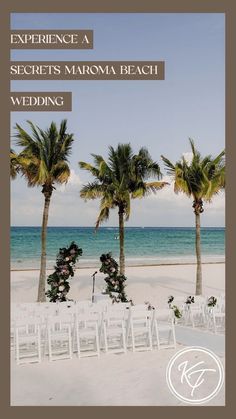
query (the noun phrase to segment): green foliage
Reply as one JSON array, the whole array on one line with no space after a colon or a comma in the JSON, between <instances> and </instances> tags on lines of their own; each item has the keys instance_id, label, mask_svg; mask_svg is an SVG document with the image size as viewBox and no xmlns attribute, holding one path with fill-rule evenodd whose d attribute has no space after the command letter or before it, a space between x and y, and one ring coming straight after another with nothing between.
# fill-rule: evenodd
<instances>
[{"instance_id":1,"label":"green foliage","mask_svg":"<svg viewBox=\"0 0 236 419\"><path fill-rule=\"evenodd\" d=\"M167 302L169 306L169 308L173 310L175 317L179 319L182 317L182 314L180 310L177 306L172 304L174 300L174 296L170 295Z\"/></svg>"},{"instance_id":2,"label":"green foliage","mask_svg":"<svg viewBox=\"0 0 236 419\"><path fill-rule=\"evenodd\" d=\"M193 197L193 207L196 214L203 212L203 201L211 202L213 196L219 193L219 191L225 187L225 151L223 150L216 158L209 155L205 157L201 156L200 152L196 150L193 140L190 138L190 143L192 155L191 162L188 162L184 156L174 164L164 156L161 156L166 168L167 172L174 180L174 190L176 193L183 192L189 197Z\"/></svg>"},{"instance_id":3,"label":"green foliage","mask_svg":"<svg viewBox=\"0 0 236 419\"><path fill-rule=\"evenodd\" d=\"M46 282L50 285L51 289L46 292L47 297L50 299L50 302L54 302L58 301L61 302L67 300L67 295L70 289L69 281L70 277L74 277L74 272L75 264L77 260L82 254L82 249L77 246L73 241L68 248L60 248L57 256L55 270L53 274L49 275Z\"/></svg>"},{"instance_id":4,"label":"green foliage","mask_svg":"<svg viewBox=\"0 0 236 419\"><path fill-rule=\"evenodd\" d=\"M176 305L172 305L171 308L173 309L175 317L179 319L182 317L182 314L178 307Z\"/></svg>"},{"instance_id":5,"label":"green foliage","mask_svg":"<svg viewBox=\"0 0 236 419\"><path fill-rule=\"evenodd\" d=\"M130 144L119 144L116 149L110 146L107 161L100 155L92 154L94 161L94 165L84 162L78 162L81 168L90 172L96 180L84 186L79 195L86 200L100 198L100 211L96 223L96 229L103 222L109 218L110 209L117 207L123 212L127 221L130 215L130 199L141 198L154 191L154 193L165 186L167 182L145 182L150 176L161 178L161 172L158 164L153 161L146 148L141 148L136 156L133 152Z\"/></svg>"},{"instance_id":6,"label":"green foliage","mask_svg":"<svg viewBox=\"0 0 236 419\"><path fill-rule=\"evenodd\" d=\"M19 172L20 167L18 157L14 150L12 148L10 151L10 175L12 179L15 179L17 175Z\"/></svg>"},{"instance_id":7,"label":"green foliage","mask_svg":"<svg viewBox=\"0 0 236 419\"><path fill-rule=\"evenodd\" d=\"M113 302L128 302L127 297L125 291L124 292L126 277L118 273L118 265L114 258L113 259L111 253L101 254L100 260L102 264L99 271L107 275L104 279L107 285L106 289L106 293L112 298Z\"/></svg>"},{"instance_id":8,"label":"green foliage","mask_svg":"<svg viewBox=\"0 0 236 419\"><path fill-rule=\"evenodd\" d=\"M43 194L47 189L52 191L52 185L55 183L64 183L68 181L70 173L68 162L68 157L70 154L73 141L73 134L67 134L67 124L66 120L62 120L59 129L53 121L49 128L44 130L36 126L30 121L27 121L31 129L31 133L26 132L19 124L16 124L16 144L22 148L22 150L18 155L18 167L23 175L27 180L30 187L37 186L43 186ZM12 153L11 158L15 157Z\"/></svg>"}]
</instances>

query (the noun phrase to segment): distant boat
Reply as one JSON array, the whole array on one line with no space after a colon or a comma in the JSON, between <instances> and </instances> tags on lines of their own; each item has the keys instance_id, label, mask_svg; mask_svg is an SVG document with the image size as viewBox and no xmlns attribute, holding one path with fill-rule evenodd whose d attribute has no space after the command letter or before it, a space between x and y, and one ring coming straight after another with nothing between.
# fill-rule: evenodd
<instances>
[{"instance_id":1,"label":"distant boat","mask_svg":"<svg viewBox=\"0 0 236 419\"><path fill-rule=\"evenodd\" d=\"M119 239L119 236L116 236L114 237L116 241L117 240Z\"/></svg>"}]
</instances>

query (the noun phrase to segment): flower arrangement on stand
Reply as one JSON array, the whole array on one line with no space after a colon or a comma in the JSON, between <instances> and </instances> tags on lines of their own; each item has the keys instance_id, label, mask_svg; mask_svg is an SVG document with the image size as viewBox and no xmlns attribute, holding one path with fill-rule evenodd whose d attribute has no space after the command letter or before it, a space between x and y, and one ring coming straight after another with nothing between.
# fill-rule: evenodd
<instances>
[{"instance_id":1,"label":"flower arrangement on stand","mask_svg":"<svg viewBox=\"0 0 236 419\"><path fill-rule=\"evenodd\" d=\"M174 300L174 296L170 295L168 298L168 301L167 302L169 306L169 308L171 308L171 304Z\"/></svg>"},{"instance_id":2,"label":"flower arrangement on stand","mask_svg":"<svg viewBox=\"0 0 236 419\"><path fill-rule=\"evenodd\" d=\"M149 301L145 301L144 304L147 305L147 308L149 311L154 310L155 310L155 308Z\"/></svg>"},{"instance_id":3,"label":"flower arrangement on stand","mask_svg":"<svg viewBox=\"0 0 236 419\"><path fill-rule=\"evenodd\" d=\"M67 301L67 295L70 289L69 279L74 276L75 265L78 259L82 254L82 249L77 246L75 242L72 242L69 247L59 249L59 252L57 256L55 270L53 273L48 276L47 281L51 288L46 293L47 297L49 298L50 302L58 302Z\"/></svg>"},{"instance_id":4,"label":"flower arrangement on stand","mask_svg":"<svg viewBox=\"0 0 236 419\"><path fill-rule=\"evenodd\" d=\"M207 302L207 306L210 307L214 307L217 303L217 298L213 296L212 296L208 298Z\"/></svg>"},{"instance_id":5,"label":"flower arrangement on stand","mask_svg":"<svg viewBox=\"0 0 236 419\"><path fill-rule=\"evenodd\" d=\"M111 253L101 254L100 260L102 264L99 271L107 275L104 279L107 285L105 292L112 298L113 302L128 302L126 294L124 290L125 288L125 282L127 278L123 275L120 275L118 271L118 264L113 257Z\"/></svg>"},{"instance_id":6,"label":"flower arrangement on stand","mask_svg":"<svg viewBox=\"0 0 236 419\"><path fill-rule=\"evenodd\" d=\"M185 302L185 304L189 305L193 303L195 303L194 296L188 296Z\"/></svg>"}]
</instances>

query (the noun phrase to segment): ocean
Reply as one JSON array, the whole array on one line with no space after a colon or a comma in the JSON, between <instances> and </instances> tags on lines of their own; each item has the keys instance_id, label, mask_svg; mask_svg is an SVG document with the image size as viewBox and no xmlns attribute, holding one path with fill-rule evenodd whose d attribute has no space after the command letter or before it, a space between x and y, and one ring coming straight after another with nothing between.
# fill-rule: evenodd
<instances>
[{"instance_id":1,"label":"ocean","mask_svg":"<svg viewBox=\"0 0 236 419\"><path fill-rule=\"evenodd\" d=\"M195 228L153 227L126 227L125 232L125 246L126 266L188 263L195 262ZM59 248L68 246L74 240L83 250L83 254L79 261L79 266L84 267L91 267L100 268L100 263L99 258L102 253L112 252L113 257L118 260L119 254L119 243L118 236L119 232L117 227L102 227L94 234L94 227L48 227L47 242L47 268L53 268ZM41 244L40 239L41 231L41 227L11 227L11 270L38 269L40 265L40 258ZM220 228L206 227L201 229L202 257L202 262L223 262L225 259L225 228Z\"/></svg>"}]
</instances>

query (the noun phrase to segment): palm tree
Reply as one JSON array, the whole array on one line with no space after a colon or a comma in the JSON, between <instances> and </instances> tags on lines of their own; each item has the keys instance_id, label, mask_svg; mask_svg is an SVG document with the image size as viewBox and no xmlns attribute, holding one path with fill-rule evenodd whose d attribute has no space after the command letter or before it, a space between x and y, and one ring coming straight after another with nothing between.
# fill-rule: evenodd
<instances>
[{"instance_id":1,"label":"palm tree","mask_svg":"<svg viewBox=\"0 0 236 419\"><path fill-rule=\"evenodd\" d=\"M110 209L118 208L119 224L119 234L120 254L119 258L120 266L120 274L124 276L125 270L124 239L124 221L128 221L130 214L130 200L136 198L141 198L147 195L151 192L155 192L163 187L167 183L158 181L150 182L146 180L151 176L161 179L161 172L158 164L153 161L146 148L141 148L136 156L129 144L119 144L115 150L111 145L109 149L107 162L101 155L92 154L94 161L94 165L83 162L79 162L80 167L88 171L94 176L95 180L91 183L89 183L81 189L80 196L86 200L100 198L100 211L96 223L96 230L100 224L109 218Z\"/></svg>"},{"instance_id":2,"label":"palm tree","mask_svg":"<svg viewBox=\"0 0 236 419\"><path fill-rule=\"evenodd\" d=\"M204 212L203 205L204 201L211 202L213 196L219 193L225 186L225 161L224 159L225 151L223 151L215 158L209 155L204 158L196 149L193 140L189 139L192 152L192 161L188 163L184 156L174 164L169 161L166 157L161 156L167 169L167 173L174 179L174 189L175 193L182 192L193 199L193 205L192 205L195 216L196 236L195 241L197 265L196 280L196 295L202 295L202 278L201 255L200 219L200 214Z\"/></svg>"},{"instance_id":3,"label":"palm tree","mask_svg":"<svg viewBox=\"0 0 236 419\"><path fill-rule=\"evenodd\" d=\"M46 301L45 292L46 270L46 242L48 218L50 202L55 183L61 184L67 182L70 175L70 171L68 163L68 156L70 155L73 138L73 134L67 133L67 121L61 121L59 129L53 121L49 128L44 131L29 121L27 121L31 129L32 133L27 133L20 125L16 124L17 133L15 136L17 139L16 144L24 149L18 155L18 162L20 165L20 171L26 179L29 187L41 186L44 197L44 205L42 225L41 236L41 256L40 273L38 291L38 301L42 302Z\"/></svg>"},{"instance_id":4,"label":"palm tree","mask_svg":"<svg viewBox=\"0 0 236 419\"><path fill-rule=\"evenodd\" d=\"M13 179L15 179L20 170L20 166L18 157L14 150L12 149L10 149L10 177Z\"/></svg>"}]
</instances>

